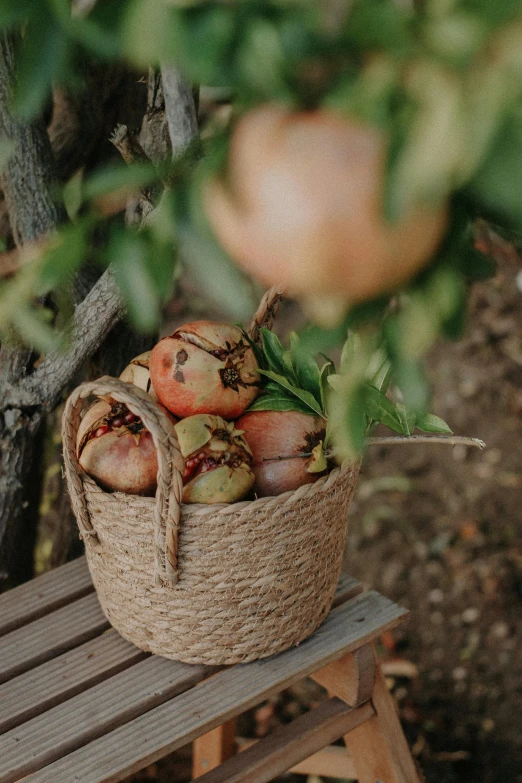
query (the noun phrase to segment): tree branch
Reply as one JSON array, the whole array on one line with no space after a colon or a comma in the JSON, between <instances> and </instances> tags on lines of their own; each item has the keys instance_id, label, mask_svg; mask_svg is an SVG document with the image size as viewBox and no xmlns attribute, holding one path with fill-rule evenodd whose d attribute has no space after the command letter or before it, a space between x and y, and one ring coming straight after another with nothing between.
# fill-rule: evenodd
<instances>
[{"instance_id":1,"label":"tree branch","mask_svg":"<svg viewBox=\"0 0 522 783\"><path fill-rule=\"evenodd\" d=\"M164 99L169 132L172 148L172 153L174 158L181 154L198 136L198 123L192 88L179 69L172 65L162 64L161 71Z\"/></svg>"},{"instance_id":2,"label":"tree branch","mask_svg":"<svg viewBox=\"0 0 522 783\"><path fill-rule=\"evenodd\" d=\"M38 406L50 410L58 404L63 390L86 361L101 345L110 331L123 316L124 310L119 290L109 269L107 270L92 288L85 298L76 308L72 323L71 340L65 351L49 353L35 371L20 382L16 387L12 387L6 395L4 405L12 407L27 407Z\"/></svg>"},{"instance_id":3,"label":"tree branch","mask_svg":"<svg viewBox=\"0 0 522 783\"><path fill-rule=\"evenodd\" d=\"M433 443L456 446L457 445L471 446L482 450L487 446L481 439L464 436L426 435L413 435L411 436L393 436L371 437L366 440L366 445L397 445L426 443L433 444Z\"/></svg>"}]
</instances>

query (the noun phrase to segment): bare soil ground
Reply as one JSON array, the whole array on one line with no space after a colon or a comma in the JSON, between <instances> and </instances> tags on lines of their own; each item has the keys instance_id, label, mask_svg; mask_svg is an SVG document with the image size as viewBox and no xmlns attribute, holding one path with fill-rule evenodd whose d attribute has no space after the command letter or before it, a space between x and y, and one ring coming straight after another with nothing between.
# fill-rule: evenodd
<instances>
[{"instance_id":1,"label":"bare soil ground","mask_svg":"<svg viewBox=\"0 0 522 783\"><path fill-rule=\"evenodd\" d=\"M396 682L395 692L407 734L431 783L522 781L522 445L522 296L516 285L517 267L504 267L494 280L475 287L466 338L457 344L438 346L428 362L434 390L433 410L448 421L456 433L481 437L489 447L483 452L461 447L430 446L385 448L368 452L352 512L345 562L352 574L411 609L410 621L395 634L395 642L388 641L389 653L415 662L419 673L414 680Z\"/></svg>"}]
</instances>

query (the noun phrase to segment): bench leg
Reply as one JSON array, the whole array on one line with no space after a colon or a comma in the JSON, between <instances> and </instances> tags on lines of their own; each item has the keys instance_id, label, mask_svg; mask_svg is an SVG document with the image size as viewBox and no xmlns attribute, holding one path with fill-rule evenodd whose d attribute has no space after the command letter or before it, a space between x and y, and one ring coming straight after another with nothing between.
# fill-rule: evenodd
<instances>
[{"instance_id":1,"label":"bench leg","mask_svg":"<svg viewBox=\"0 0 522 783\"><path fill-rule=\"evenodd\" d=\"M344 736L344 740L353 760L359 783L420 783L420 778L402 730L393 698L389 692L381 669L375 662L373 647L367 646L353 656L345 656L311 677L326 688L331 696L336 696L354 705L365 701L369 694L368 687L372 677L374 686L370 687L371 701L376 715ZM371 656L374 668L372 672Z\"/></svg>"},{"instance_id":2,"label":"bench leg","mask_svg":"<svg viewBox=\"0 0 522 783\"><path fill-rule=\"evenodd\" d=\"M236 720L232 719L199 737L193 741L192 780L198 777L220 765L221 763L234 755L236 748Z\"/></svg>"}]
</instances>

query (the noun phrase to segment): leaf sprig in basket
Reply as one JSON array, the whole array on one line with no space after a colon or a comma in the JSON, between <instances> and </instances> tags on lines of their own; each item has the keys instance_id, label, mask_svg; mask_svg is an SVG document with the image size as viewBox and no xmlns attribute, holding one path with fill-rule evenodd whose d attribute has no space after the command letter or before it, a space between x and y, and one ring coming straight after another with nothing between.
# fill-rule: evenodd
<instances>
[{"instance_id":1,"label":"leaf sprig in basket","mask_svg":"<svg viewBox=\"0 0 522 783\"><path fill-rule=\"evenodd\" d=\"M358 383L359 397L350 413L359 417L364 440L360 445L386 442L401 442L427 440L414 434L416 430L429 434L429 439L441 443L441 437L450 444L459 442L482 447L482 442L472 438L452 437L452 430L444 420L432 413L420 413L389 396L392 379L391 362L382 349L377 348L365 359L359 335L350 334L343 347L338 372L332 359L321 353L323 361L320 366L314 357L303 345L295 331L290 334L289 348L285 348L275 334L267 328L260 328L260 344L252 343L263 379L262 391L247 411L294 411L323 418L325 425L325 438L310 451L304 451L299 454L278 455L277 459L312 456L307 472L319 472L325 470L333 457L355 456L352 450L339 443L336 434L338 423L336 413L339 409L336 398L345 394L351 375L364 374L363 384ZM370 438L370 434L379 423L403 437L383 438ZM396 390L395 397L400 397L400 391Z\"/></svg>"}]
</instances>

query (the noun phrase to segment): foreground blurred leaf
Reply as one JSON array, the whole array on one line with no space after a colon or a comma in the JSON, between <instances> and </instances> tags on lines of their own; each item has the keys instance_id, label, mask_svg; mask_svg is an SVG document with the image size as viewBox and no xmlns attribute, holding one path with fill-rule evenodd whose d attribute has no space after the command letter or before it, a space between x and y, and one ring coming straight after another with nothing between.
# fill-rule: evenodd
<instances>
[{"instance_id":1,"label":"foreground blurred leaf","mask_svg":"<svg viewBox=\"0 0 522 783\"><path fill-rule=\"evenodd\" d=\"M70 81L72 73L69 67L70 44L62 27L45 2L31 8L30 18L24 33L23 44L19 53L18 68L18 76L14 96L14 106L17 114L28 119L32 118L40 112L46 100L50 97L52 84L57 81L63 82Z\"/></svg>"},{"instance_id":2,"label":"foreground blurred leaf","mask_svg":"<svg viewBox=\"0 0 522 783\"><path fill-rule=\"evenodd\" d=\"M86 222L64 226L58 235L51 240L51 245L44 255L41 265L39 278L40 290L40 295L51 291L58 286L70 281L82 263L86 259L89 224Z\"/></svg>"},{"instance_id":3,"label":"foreground blurred leaf","mask_svg":"<svg viewBox=\"0 0 522 783\"><path fill-rule=\"evenodd\" d=\"M508 224L522 232L522 118L518 116L511 116L507 120L491 146L488 155L481 168L470 185L470 190L479 200L490 208L499 218L500 223L507 220Z\"/></svg>"},{"instance_id":4,"label":"foreground blurred leaf","mask_svg":"<svg viewBox=\"0 0 522 783\"><path fill-rule=\"evenodd\" d=\"M158 327L160 318L160 299L150 269L150 259L146 242L142 237L119 230L112 235L109 250L109 259L112 264L114 275L125 301L130 319L134 326L141 332L151 333Z\"/></svg>"}]
</instances>

